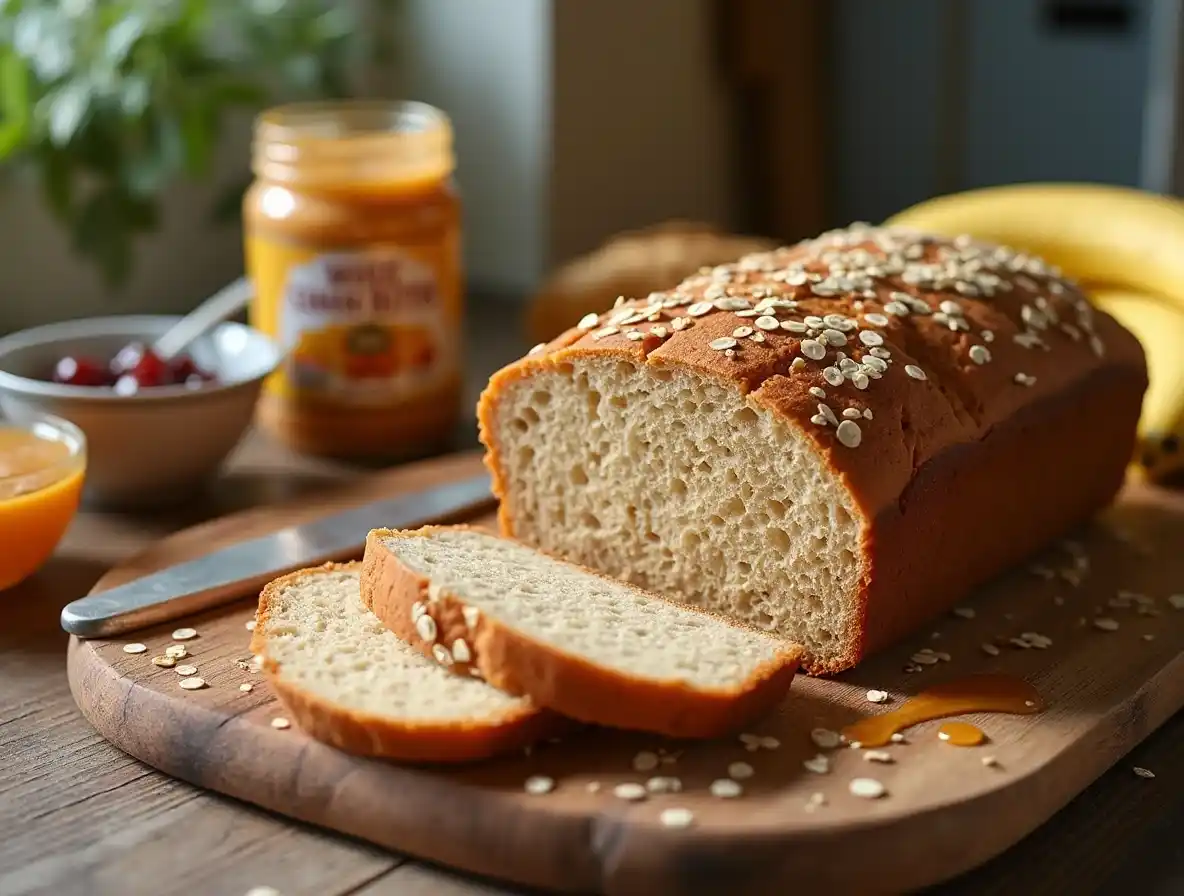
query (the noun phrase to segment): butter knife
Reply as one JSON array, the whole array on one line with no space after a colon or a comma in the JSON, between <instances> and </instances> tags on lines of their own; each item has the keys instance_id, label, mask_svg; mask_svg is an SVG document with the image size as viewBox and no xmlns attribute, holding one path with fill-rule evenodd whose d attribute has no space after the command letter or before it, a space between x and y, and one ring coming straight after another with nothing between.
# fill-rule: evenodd
<instances>
[{"instance_id":1,"label":"butter knife","mask_svg":"<svg viewBox=\"0 0 1184 896\"><path fill-rule=\"evenodd\" d=\"M69 603L61 612L61 626L67 632L82 638L109 637L142 627L157 624L239 599L279 575L304 567L359 556L370 528L407 528L450 517L492 501L489 475L484 473L471 478L359 506L238 543Z\"/></svg>"}]
</instances>

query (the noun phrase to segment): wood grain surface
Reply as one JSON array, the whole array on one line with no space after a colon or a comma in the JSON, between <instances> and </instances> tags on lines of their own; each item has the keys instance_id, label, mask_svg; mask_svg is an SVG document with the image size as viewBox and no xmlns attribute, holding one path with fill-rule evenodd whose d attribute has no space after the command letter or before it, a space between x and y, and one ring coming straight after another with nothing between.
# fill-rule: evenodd
<instances>
[{"instance_id":1,"label":"wood grain surface","mask_svg":"<svg viewBox=\"0 0 1184 896\"><path fill-rule=\"evenodd\" d=\"M1103 522L1079 534L1090 564L1079 586L1020 570L989 587L973 603L975 618L948 617L837 681L799 678L790 699L756 731L779 739L779 748L750 752L738 741L677 745L638 735L591 731L537 748L531 755L444 771L359 760L269 724L281 711L262 679L235 664L246 656L251 602L185 621L201 633L188 646L208 689L183 692L176 672L149 663L170 641L171 626L135 634L150 650L129 656L120 642L71 642L69 657L71 689L89 721L122 750L176 777L346 834L479 874L551 889L615 893L783 893L788 885L827 886L858 893L898 892L947 879L998 854L1041 824L1184 704L1184 615L1167 603L1168 594L1184 591L1184 497L1133 488ZM1037 717L988 716L978 720L991 739L987 746L964 750L937 742L934 723L914 728L886 766L866 762L858 751L836 751L829 775L807 773L801 762L816 752L807 734L815 726L836 728L865 714L884 711L930 683L985 669L1020 674L1036 684L1050 708ZM259 510L174 536L101 579L102 588L214 546L291 523L293 511ZM655 774L678 776L683 792L629 804L612 796L612 786ZM385 480L387 489L414 488L474 471L472 456L421 469L417 477ZM739 800L710 797L707 786L740 760L755 768ZM998 658L982 652L982 642L1037 631L1053 641L1046 650L1006 647ZM854 776L874 776L889 788L885 798L870 802L849 795L847 785ZM643 774L630 767L638 751L661 749L678 754L674 763ZM692 809L697 823L684 832L662 828L657 815L671 805ZM949 653L952 660L906 675L907 658L922 646ZM1122 590L1149 596L1155 616L1108 605ZM521 784L532 773L553 776L559 787L546 796L526 796ZM1037 562L1054 571L1075 568L1072 554L1056 547ZM878 708L864 699L869 687L891 691L893 702ZM1092 624L1099 615L1117 620L1117 631L1102 631ZM809 812L806 807L813 793L823 793L827 804ZM995 756L998 767L983 766L983 755Z\"/></svg>"}]
</instances>

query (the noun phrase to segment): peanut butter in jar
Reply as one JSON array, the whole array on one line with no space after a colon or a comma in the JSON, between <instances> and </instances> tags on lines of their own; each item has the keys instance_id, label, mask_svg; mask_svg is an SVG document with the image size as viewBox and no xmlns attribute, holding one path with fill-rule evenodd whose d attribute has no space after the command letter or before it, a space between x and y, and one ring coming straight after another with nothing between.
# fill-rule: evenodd
<instances>
[{"instance_id":1,"label":"peanut butter in jar","mask_svg":"<svg viewBox=\"0 0 1184 896\"><path fill-rule=\"evenodd\" d=\"M285 352L284 363L266 383L257 414L261 428L299 452L346 459L392 461L430 453L448 444L459 416L462 387L462 282L460 252L460 204L452 179L454 166L451 125L443 113L427 105L407 102L353 101L282 106L263 113L256 123L253 156L255 180L244 201L246 267L256 292L250 311L251 324L276 338Z\"/></svg>"}]
</instances>

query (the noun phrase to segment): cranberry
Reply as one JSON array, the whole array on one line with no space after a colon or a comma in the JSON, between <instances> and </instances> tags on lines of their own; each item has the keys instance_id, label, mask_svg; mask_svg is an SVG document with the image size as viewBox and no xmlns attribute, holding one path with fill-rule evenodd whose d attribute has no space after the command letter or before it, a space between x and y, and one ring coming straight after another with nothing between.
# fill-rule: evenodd
<instances>
[{"instance_id":1,"label":"cranberry","mask_svg":"<svg viewBox=\"0 0 1184 896\"><path fill-rule=\"evenodd\" d=\"M113 371L120 375L133 377L141 388L147 388L174 384L176 380L170 367L150 349L138 344L133 344L122 349L112 363Z\"/></svg>"},{"instance_id":2,"label":"cranberry","mask_svg":"<svg viewBox=\"0 0 1184 896\"><path fill-rule=\"evenodd\" d=\"M83 357L66 356L59 360L55 366L52 379L58 383L77 386L100 387L110 385L111 379L107 369L104 365L94 359Z\"/></svg>"},{"instance_id":3,"label":"cranberry","mask_svg":"<svg viewBox=\"0 0 1184 896\"><path fill-rule=\"evenodd\" d=\"M173 359L170 365L171 373L176 382L186 382L191 376L200 376L200 370L189 355L181 355Z\"/></svg>"}]
</instances>

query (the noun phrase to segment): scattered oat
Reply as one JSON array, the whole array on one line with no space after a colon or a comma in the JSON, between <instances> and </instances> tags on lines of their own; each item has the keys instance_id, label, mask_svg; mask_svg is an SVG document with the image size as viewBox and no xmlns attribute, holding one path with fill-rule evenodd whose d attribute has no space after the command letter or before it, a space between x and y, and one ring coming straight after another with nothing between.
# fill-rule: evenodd
<instances>
[{"instance_id":1,"label":"scattered oat","mask_svg":"<svg viewBox=\"0 0 1184 896\"><path fill-rule=\"evenodd\" d=\"M454 640L451 650L452 659L457 663L469 663L472 659L471 651L466 641L462 638L458 638Z\"/></svg>"},{"instance_id":2,"label":"scattered oat","mask_svg":"<svg viewBox=\"0 0 1184 896\"><path fill-rule=\"evenodd\" d=\"M1001 652L999 648L995 645L987 642L985 642L980 645L981 650L989 656L999 656Z\"/></svg>"},{"instance_id":3,"label":"scattered oat","mask_svg":"<svg viewBox=\"0 0 1184 896\"><path fill-rule=\"evenodd\" d=\"M773 736L759 736L758 743L761 748L768 750L776 750L782 745L779 739Z\"/></svg>"},{"instance_id":4,"label":"scattered oat","mask_svg":"<svg viewBox=\"0 0 1184 896\"><path fill-rule=\"evenodd\" d=\"M181 641L190 640L197 637L198 633L194 628L180 628L172 631L172 639L176 641Z\"/></svg>"},{"instance_id":5,"label":"scattered oat","mask_svg":"<svg viewBox=\"0 0 1184 896\"><path fill-rule=\"evenodd\" d=\"M755 770L751 764L744 762L734 762L728 765L728 773L729 777L735 780L743 780L753 777Z\"/></svg>"},{"instance_id":6,"label":"scattered oat","mask_svg":"<svg viewBox=\"0 0 1184 896\"><path fill-rule=\"evenodd\" d=\"M863 757L865 761L881 763L893 763L894 759L892 755L886 751L876 750L863 751Z\"/></svg>"},{"instance_id":7,"label":"scattered oat","mask_svg":"<svg viewBox=\"0 0 1184 896\"><path fill-rule=\"evenodd\" d=\"M197 674L198 670L196 666L188 664L176 665L174 669L176 674L183 676L192 676Z\"/></svg>"},{"instance_id":8,"label":"scattered oat","mask_svg":"<svg viewBox=\"0 0 1184 896\"><path fill-rule=\"evenodd\" d=\"M246 621L245 626L246 630L252 632L256 629L257 623L257 619L251 619Z\"/></svg>"},{"instance_id":9,"label":"scattered oat","mask_svg":"<svg viewBox=\"0 0 1184 896\"><path fill-rule=\"evenodd\" d=\"M432 646L432 656L441 666L452 666L454 663L452 655L448 648L441 643L437 643Z\"/></svg>"},{"instance_id":10,"label":"scattered oat","mask_svg":"<svg viewBox=\"0 0 1184 896\"><path fill-rule=\"evenodd\" d=\"M527 794L532 795L544 795L554 790L556 781L549 777L540 775L536 775L527 778L524 784L524 789Z\"/></svg>"},{"instance_id":11,"label":"scattered oat","mask_svg":"<svg viewBox=\"0 0 1184 896\"><path fill-rule=\"evenodd\" d=\"M1142 636L1142 639L1149 642L1154 640L1155 636L1154 634L1147 633Z\"/></svg>"},{"instance_id":12,"label":"scattered oat","mask_svg":"<svg viewBox=\"0 0 1184 896\"><path fill-rule=\"evenodd\" d=\"M709 348L718 351L722 351L735 348L737 344L736 339L725 336L713 340L708 344Z\"/></svg>"},{"instance_id":13,"label":"scattered oat","mask_svg":"<svg viewBox=\"0 0 1184 896\"><path fill-rule=\"evenodd\" d=\"M851 780L848 788L850 793L855 796L868 799L876 799L885 795L886 790L883 784L876 779L859 777Z\"/></svg>"},{"instance_id":14,"label":"scattered oat","mask_svg":"<svg viewBox=\"0 0 1184 896\"><path fill-rule=\"evenodd\" d=\"M198 690L206 687L206 682L201 677L189 677L182 679L179 683L180 687L185 690Z\"/></svg>"},{"instance_id":15,"label":"scattered oat","mask_svg":"<svg viewBox=\"0 0 1184 896\"><path fill-rule=\"evenodd\" d=\"M820 792L814 792L804 806L806 812L812 812L826 804L826 798L824 794Z\"/></svg>"},{"instance_id":16,"label":"scattered oat","mask_svg":"<svg viewBox=\"0 0 1184 896\"><path fill-rule=\"evenodd\" d=\"M601 790L601 786L600 782L596 781L591 781L586 784L585 787L586 792L594 794L599 792Z\"/></svg>"},{"instance_id":17,"label":"scattered oat","mask_svg":"<svg viewBox=\"0 0 1184 896\"><path fill-rule=\"evenodd\" d=\"M806 770L816 774L825 774L829 772L830 768L830 760L825 754L819 754L814 757L803 762L803 766Z\"/></svg>"},{"instance_id":18,"label":"scattered oat","mask_svg":"<svg viewBox=\"0 0 1184 896\"><path fill-rule=\"evenodd\" d=\"M634 756L632 763L633 769L640 772L650 771L658 767L660 761L659 757L656 753L649 751L641 751Z\"/></svg>"},{"instance_id":19,"label":"scattered oat","mask_svg":"<svg viewBox=\"0 0 1184 896\"><path fill-rule=\"evenodd\" d=\"M953 610L954 615L964 619L974 619L976 616L976 611L971 607L958 607Z\"/></svg>"},{"instance_id":20,"label":"scattered oat","mask_svg":"<svg viewBox=\"0 0 1184 896\"><path fill-rule=\"evenodd\" d=\"M881 704L887 702L891 696L886 691L873 689L867 691L866 696L867 701L877 704Z\"/></svg>"},{"instance_id":21,"label":"scattered oat","mask_svg":"<svg viewBox=\"0 0 1184 896\"><path fill-rule=\"evenodd\" d=\"M899 732L891 734L890 741L893 743L899 744L906 743L905 735Z\"/></svg>"},{"instance_id":22,"label":"scattered oat","mask_svg":"<svg viewBox=\"0 0 1184 896\"><path fill-rule=\"evenodd\" d=\"M920 368L914 365L906 365L905 370L906 374L912 378L919 380L926 380L927 377L924 371Z\"/></svg>"},{"instance_id":23,"label":"scattered oat","mask_svg":"<svg viewBox=\"0 0 1184 896\"><path fill-rule=\"evenodd\" d=\"M690 809L675 807L663 809L659 816L660 822L664 827L678 829L684 829L690 827L694 822L694 816Z\"/></svg>"},{"instance_id":24,"label":"scattered oat","mask_svg":"<svg viewBox=\"0 0 1184 896\"><path fill-rule=\"evenodd\" d=\"M1172 594L1167 597L1167 601L1172 608L1176 610L1184 610L1184 594Z\"/></svg>"},{"instance_id":25,"label":"scattered oat","mask_svg":"<svg viewBox=\"0 0 1184 896\"><path fill-rule=\"evenodd\" d=\"M815 745L822 749L833 749L840 745L841 740L841 736L838 732L828 729L819 727L812 730L810 734L811 739Z\"/></svg>"},{"instance_id":26,"label":"scattered oat","mask_svg":"<svg viewBox=\"0 0 1184 896\"><path fill-rule=\"evenodd\" d=\"M936 664L939 660L937 656L931 652L919 652L914 654L909 658L912 662L923 666Z\"/></svg>"},{"instance_id":27,"label":"scattered oat","mask_svg":"<svg viewBox=\"0 0 1184 896\"><path fill-rule=\"evenodd\" d=\"M614 787L613 791L613 795L620 799L630 801L637 801L644 800L648 795L645 786L635 783L630 782L620 784Z\"/></svg>"},{"instance_id":28,"label":"scattered oat","mask_svg":"<svg viewBox=\"0 0 1184 896\"><path fill-rule=\"evenodd\" d=\"M578 329L585 331L595 329L599 323L599 315L596 313L589 313L581 318L577 325Z\"/></svg>"},{"instance_id":29,"label":"scattered oat","mask_svg":"<svg viewBox=\"0 0 1184 896\"><path fill-rule=\"evenodd\" d=\"M1144 767L1134 766L1133 771L1137 777L1147 779L1151 779L1156 777L1154 772Z\"/></svg>"},{"instance_id":30,"label":"scattered oat","mask_svg":"<svg viewBox=\"0 0 1184 896\"><path fill-rule=\"evenodd\" d=\"M1093 620L1094 627L1100 630L1110 632L1118 630L1119 624L1116 620L1106 617L1098 617Z\"/></svg>"},{"instance_id":31,"label":"scattered oat","mask_svg":"<svg viewBox=\"0 0 1184 896\"><path fill-rule=\"evenodd\" d=\"M711 783L709 790L712 796L723 799L729 799L741 796L743 789L740 784L730 778L728 779L717 779Z\"/></svg>"},{"instance_id":32,"label":"scattered oat","mask_svg":"<svg viewBox=\"0 0 1184 896\"><path fill-rule=\"evenodd\" d=\"M122 649L126 654L140 654L147 651L147 647L142 643L134 642L125 644Z\"/></svg>"},{"instance_id":33,"label":"scattered oat","mask_svg":"<svg viewBox=\"0 0 1184 896\"><path fill-rule=\"evenodd\" d=\"M988 755L981 758L982 765L986 767L998 767L999 765L997 758L992 755Z\"/></svg>"},{"instance_id":34,"label":"scattered oat","mask_svg":"<svg viewBox=\"0 0 1184 896\"><path fill-rule=\"evenodd\" d=\"M244 683L239 685L239 690L244 693L248 693L253 689L253 685L250 683Z\"/></svg>"},{"instance_id":35,"label":"scattered oat","mask_svg":"<svg viewBox=\"0 0 1184 896\"><path fill-rule=\"evenodd\" d=\"M666 776L654 776L647 780L645 786L648 792L657 794L664 793L677 793L682 791L682 783L680 779L676 777Z\"/></svg>"},{"instance_id":36,"label":"scattered oat","mask_svg":"<svg viewBox=\"0 0 1184 896\"><path fill-rule=\"evenodd\" d=\"M270 725L273 729L280 730L285 730L290 728L291 723L286 717L276 717L271 720Z\"/></svg>"}]
</instances>

